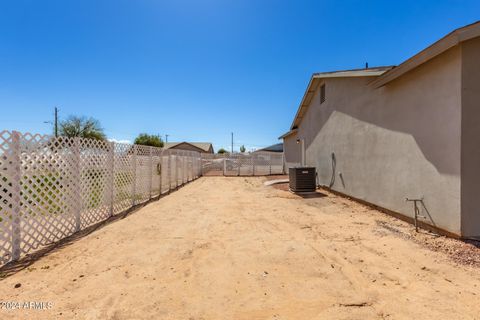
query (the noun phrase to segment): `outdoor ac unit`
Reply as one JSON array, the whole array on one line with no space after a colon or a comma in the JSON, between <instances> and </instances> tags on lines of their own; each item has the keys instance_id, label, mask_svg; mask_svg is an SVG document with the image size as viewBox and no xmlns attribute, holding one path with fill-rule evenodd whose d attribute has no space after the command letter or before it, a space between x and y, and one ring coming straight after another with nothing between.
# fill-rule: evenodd
<instances>
[{"instance_id":1,"label":"outdoor ac unit","mask_svg":"<svg viewBox=\"0 0 480 320\"><path fill-rule=\"evenodd\" d=\"M291 191L296 192L315 192L316 188L316 171L315 167L296 167L294 168L289 168L289 186Z\"/></svg>"}]
</instances>

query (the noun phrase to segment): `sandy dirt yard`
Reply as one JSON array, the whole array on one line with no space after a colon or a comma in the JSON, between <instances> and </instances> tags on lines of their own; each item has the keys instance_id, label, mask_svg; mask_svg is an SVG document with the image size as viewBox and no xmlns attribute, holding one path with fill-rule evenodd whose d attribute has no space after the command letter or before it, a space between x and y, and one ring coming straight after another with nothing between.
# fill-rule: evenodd
<instances>
[{"instance_id":1,"label":"sandy dirt yard","mask_svg":"<svg viewBox=\"0 0 480 320\"><path fill-rule=\"evenodd\" d=\"M480 319L480 267L456 262L449 250L457 241L423 234L421 239L412 235L412 226L364 206L332 194L305 199L275 188L262 185L266 178L206 177L193 182L167 196L135 212L41 258L27 268L5 277L0 283L0 299L4 302L44 301L54 303L50 310L0 310L0 319L183 319L187 320L216 319ZM434 250L431 245L440 241L447 250Z\"/></svg>"}]
</instances>

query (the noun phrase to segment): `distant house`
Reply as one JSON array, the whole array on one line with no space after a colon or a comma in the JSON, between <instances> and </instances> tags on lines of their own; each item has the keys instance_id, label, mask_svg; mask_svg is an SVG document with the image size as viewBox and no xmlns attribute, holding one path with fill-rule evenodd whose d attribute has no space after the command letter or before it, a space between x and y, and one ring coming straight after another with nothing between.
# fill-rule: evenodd
<instances>
[{"instance_id":1,"label":"distant house","mask_svg":"<svg viewBox=\"0 0 480 320\"><path fill-rule=\"evenodd\" d=\"M164 148L167 149L187 150L188 151L197 151L201 153L209 153L213 154L215 152L211 143L201 142L168 142L170 143L165 143Z\"/></svg>"},{"instance_id":2,"label":"distant house","mask_svg":"<svg viewBox=\"0 0 480 320\"><path fill-rule=\"evenodd\" d=\"M260 149L259 149L254 152L273 152L282 153L283 151L283 143L279 143Z\"/></svg>"},{"instance_id":3,"label":"distant house","mask_svg":"<svg viewBox=\"0 0 480 320\"><path fill-rule=\"evenodd\" d=\"M319 184L386 209L411 220L414 216L414 204L405 198L421 199L420 209L421 221L430 226L461 237L480 237L480 204L478 200L480 188L480 21L454 31L396 67L382 67L319 73L312 75L289 131L280 137L284 143L286 165L290 167L300 165L313 166L317 168Z\"/></svg>"}]
</instances>

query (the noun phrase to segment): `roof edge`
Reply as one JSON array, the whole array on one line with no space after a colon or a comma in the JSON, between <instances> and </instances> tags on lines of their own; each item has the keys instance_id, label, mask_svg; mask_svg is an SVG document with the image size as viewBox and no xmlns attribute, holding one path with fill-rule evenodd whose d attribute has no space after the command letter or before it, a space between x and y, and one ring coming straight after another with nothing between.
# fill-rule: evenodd
<instances>
[{"instance_id":1,"label":"roof edge","mask_svg":"<svg viewBox=\"0 0 480 320\"><path fill-rule=\"evenodd\" d=\"M364 69L356 69L335 71L320 73L314 73L311 77L306 90L303 96L292 123L289 129L294 129L298 125L297 120L302 118L300 114L303 108L307 106L311 101L307 100L312 98L316 88L314 85L316 86L321 79L332 78L339 78L362 77L369 77L374 76L378 77L395 67L393 66L382 66L378 67L372 67Z\"/></svg>"},{"instance_id":2,"label":"roof edge","mask_svg":"<svg viewBox=\"0 0 480 320\"><path fill-rule=\"evenodd\" d=\"M297 129L293 129L285 133L278 138L280 140L285 138L297 132L299 130Z\"/></svg>"},{"instance_id":3,"label":"roof edge","mask_svg":"<svg viewBox=\"0 0 480 320\"><path fill-rule=\"evenodd\" d=\"M456 29L448 34L413 56L403 62L395 68L388 71L373 81L370 85L376 88L383 86L396 79L404 74L425 63L448 50L449 49L456 46L465 41L480 36L480 20L471 24Z\"/></svg>"}]
</instances>

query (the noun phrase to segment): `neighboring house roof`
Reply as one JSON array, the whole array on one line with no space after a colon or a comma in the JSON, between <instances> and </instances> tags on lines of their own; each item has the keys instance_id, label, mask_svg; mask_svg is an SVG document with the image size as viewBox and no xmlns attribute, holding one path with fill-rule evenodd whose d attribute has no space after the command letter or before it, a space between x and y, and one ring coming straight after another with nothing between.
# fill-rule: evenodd
<instances>
[{"instance_id":1,"label":"neighboring house roof","mask_svg":"<svg viewBox=\"0 0 480 320\"><path fill-rule=\"evenodd\" d=\"M480 20L474 23L457 29L453 31L433 44L402 63L397 67L385 73L371 83L376 89L390 82L422 64L430 60L462 42L475 38L480 36Z\"/></svg>"},{"instance_id":2,"label":"neighboring house roof","mask_svg":"<svg viewBox=\"0 0 480 320\"><path fill-rule=\"evenodd\" d=\"M389 70L393 68L393 66L383 66L381 67L374 67L366 69L362 69L344 70L329 72L318 73L314 73L311 78L298 109L291 127L292 130L298 126L302 119L311 101L318 86L322 79L329 78L356 77L362 77L379 76L383 74ZM279 137L284 139L285 136ZM287 132L287 136L289 135Z\"/></svg>"},{"instance_id":3,"label":"neighboring house roof","mask_svg":"<svg viewBox=\"0 0 480 320\"><path fill-rule=\"evenodd\" d=\"M213 147L212 143L204 142L187 142L183 141L185 142L172 142L166 143L164 144L164 148L167 149L174 148L182 144L187 144L199 149L200 149L205 152L209 152L213 153Z\"/></svg>"},{"instance_id":4,"label":"neighboring house roof","mask_svg":"<svg viewBox=\"0 0 480 320\"><path fill-rule=\"evenodd\" d=\"M283 152L283 143L279 143L254 151L257 152Z\"/></svg>"}]
</instances>

